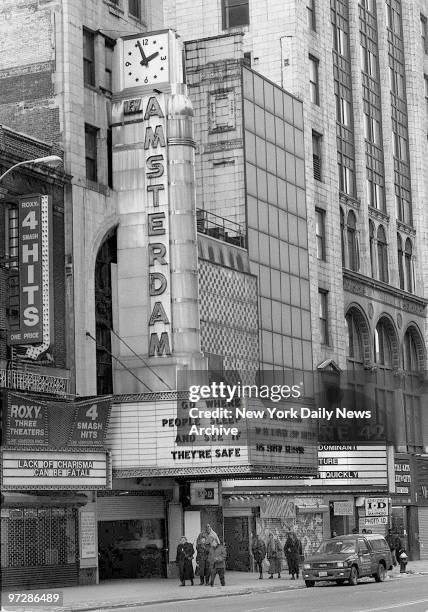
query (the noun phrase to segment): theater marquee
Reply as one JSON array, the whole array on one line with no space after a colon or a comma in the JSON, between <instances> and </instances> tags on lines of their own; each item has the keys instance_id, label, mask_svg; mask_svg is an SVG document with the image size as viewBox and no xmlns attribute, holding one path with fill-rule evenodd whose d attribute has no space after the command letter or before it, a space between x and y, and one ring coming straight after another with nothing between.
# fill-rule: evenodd
<instances>
[{"instance_id":1,"label":"theater marquee","mask_svg":"<svg viewBox=\"0 0 428 612\"><path fill-rule=\"evenodd\" d=\"M22 450L18 451L3 451L2 464L2 489L87 489L104 489L109 488L110 484L108 456L106 452L78 452L74 453L41 451L35 452Z\"/></svg>"}]
</instances>

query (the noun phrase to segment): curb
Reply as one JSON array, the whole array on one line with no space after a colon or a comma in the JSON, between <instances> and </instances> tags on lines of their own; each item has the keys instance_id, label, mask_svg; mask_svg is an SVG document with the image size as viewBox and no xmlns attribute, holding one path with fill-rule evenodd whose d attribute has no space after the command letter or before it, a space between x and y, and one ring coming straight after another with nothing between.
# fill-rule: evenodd
<instances>
[{"instance_id":1,"label":"curb","mask_svg":"<svg viewBox=\"0 0 428 612\"><path fill-rule=\"evenodd\" d=\"M61 608L61 612L95 612L99 610L113 610L118 609L140 607L159 604L184 602L216 599L224 597L229 597L245 595L255 593L269 593L303 589L306 585L298 585L300 586L286 587L282 586L274 587L264 590L259 591L248 588L238 592L222 592L214 595L206 596L202 595L197 597L179 598L181 599L173 598L140 602L135 602L116 604L101 604L94 607L94 603L86 607L73 608L65 607Z\"/></svg>"}]
</instances>

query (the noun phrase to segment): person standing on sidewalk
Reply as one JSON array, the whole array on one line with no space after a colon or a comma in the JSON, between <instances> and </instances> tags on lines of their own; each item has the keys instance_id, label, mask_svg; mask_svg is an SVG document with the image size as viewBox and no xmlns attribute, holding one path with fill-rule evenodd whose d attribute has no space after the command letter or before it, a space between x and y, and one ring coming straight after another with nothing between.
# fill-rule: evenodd
<instances>
[{"instance_id":1,"label":"person standing on sidewalk","mask_svg":"<svg viewBox=\"0 0 428 612\"><path fill-rule=\"evenodd\" d=\"M299 565L301 558L303 555L303 550L301 541L299 540L294 532L292 532L287 539L284 550L287 560L289 567L289 572L291 575L291 579L294 580L299 578Z\"/></svg>"},{"instance_id":2,"label":"person standing on sidewalk","mask_svg":"<svg viewBox=\"0 0 428 612\"><path fill-rule=\"evenodd\" d=\"M213 588L216 575L219 574L220 582L222 586L225 586L225 564L227 553L225 546L221 543L218 543L215 539L211 544L210 550L208 558L209 565L211 569L211 575L210 584Z\"/></svg>"},{"instance_id":3,"label":"person standing on sidewalk","mask_svg":"<svg viewBox=\"0 0 428 612\"><path fill-rule=\"evenodd\" d=\"M193 585L194 572L193 570L192 559L194 555L194 549L192 544L188 542L186 537L182 536L181 540L177 548L176 562L179 570L180 586L185 586L185 581L190 580L192 587Z\"/></svg>"},{"instance_id":4,"label":"person standing on sidewalk","mask_svg":"<svg viewBox=\"0 0 428 612\"><path fill-rule=\"evenodd\" d=\"M198 539L196 547L197 552L196 559L197 569L199 574L200 580L200 585L208 585L210 576L210 568L208 558L210 550L210 546L206 540L205 535L201 535L203 536Z\"/></svg>"},{"instance_id":5,"label":"person standing on sidewalk","mask_svg":"<svg viewBox=\"0 0 428 612\"><path fill-rule=\"evenodd\" d=\"M269 579L273 579L273 574L276 573L278 574L278 579L280 578L282 549L281 544L277 538L275 538L272 532L270 532L268 541L267 546L267 558L269 562Z\"/></svg>"},{"instance_id":6,"label":"person standing on sidewalk","mask_svg":"<svg viewBox=\"0 0 428 612\"><path fill-rule=\"evenodd\" d=\"M259 579L263 579L263 561L266 556L266 546L265 544L259 535L256 535L253 541L252 546L252 553L256 564L256 568L259 572Z\"/></svg>"},{"instance_id":7,"label":"person standing on sidewalk","mask_svg":"<svg viewBox=\"0 0 428 612\"><path fill-rule=\"evenodd\" d=\"M393 534L391 527L388 531L388 535L386 536L386 540L390 548L394 566L397 566L398 562L397 552L401 549L401 540L397 534Z\"/></svg>"}]
</instances>

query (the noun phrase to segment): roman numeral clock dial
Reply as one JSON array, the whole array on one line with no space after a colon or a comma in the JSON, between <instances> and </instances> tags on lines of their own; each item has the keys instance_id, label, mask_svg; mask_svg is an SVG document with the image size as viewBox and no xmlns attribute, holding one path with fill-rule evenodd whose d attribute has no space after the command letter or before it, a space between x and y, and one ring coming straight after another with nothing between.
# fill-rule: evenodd
<instances>
[{"instance_id":1,"label":"roman numeral clock dial","mask_svg":"<svg viewBox=\"0 0 428 612\"><path fill-rule=\"evenodd\" d=\"M124 88L152 85L168 82L169 78L169 55L168 32L163 32L155 34L143 35L134 38L124 39L123 58Z\"/></svg>"}]
</instances>

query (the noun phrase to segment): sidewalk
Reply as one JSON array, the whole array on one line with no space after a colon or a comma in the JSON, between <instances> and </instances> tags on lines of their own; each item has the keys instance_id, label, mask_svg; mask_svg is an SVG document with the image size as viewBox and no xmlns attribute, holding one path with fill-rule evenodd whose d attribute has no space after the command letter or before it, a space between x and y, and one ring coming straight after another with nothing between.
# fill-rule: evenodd
<instances>
[{"instance_id":1,"label":"sidewalk","mask_svg":"<svg viewBox=\"0 0 428 612\"><path fill-rule=\"evenodd\" d=\"M235 572L226 572L226 587L220 587L217 576L215 587L197 585L200 579L195 576L195 586L180 587L177 579L152 579L114 580L95 585L61 588L64 596L63 608L50 607L48 612L86 612L128 606L132 612L132 606L200 599L205 600L212 598L254 593L281 591L292 589L306 588L303 580L292 581L287 573L283 573L281 579L276 578L269 580L267 574L262 581L258 579L257 573ZM394 579L406 579L408 575L421 574L428 575L428 561L415 561L408 564L409 574L400 574L398 567L388 574ZM39 607L37 611L42 612L43 608ZM19 612L16 607L13 612Z\"/></svg>"}]
</instances>

